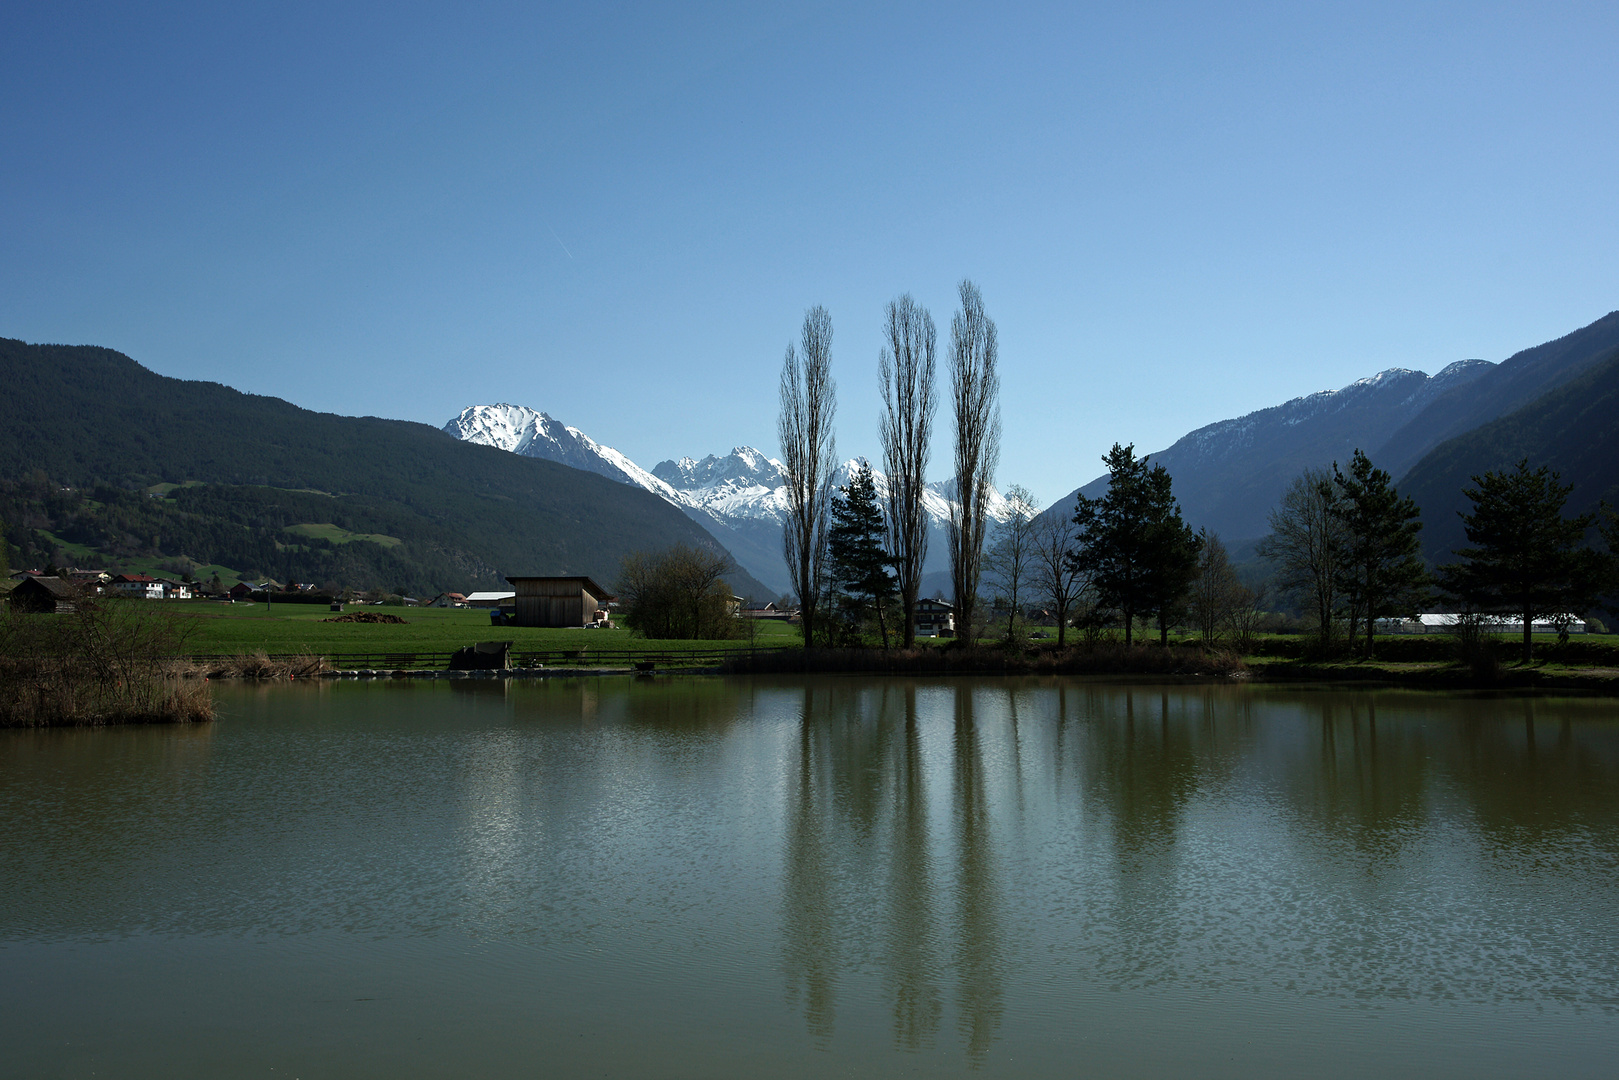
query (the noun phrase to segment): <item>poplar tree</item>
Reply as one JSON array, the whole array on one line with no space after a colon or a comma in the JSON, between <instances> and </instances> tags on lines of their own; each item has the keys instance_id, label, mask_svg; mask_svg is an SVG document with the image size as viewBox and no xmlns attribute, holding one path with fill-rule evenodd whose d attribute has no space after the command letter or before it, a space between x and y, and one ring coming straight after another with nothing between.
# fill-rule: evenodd
<instances>
[{"instance_id":1,"label":"poplar tree","mask_svg":"<svg viewBox=\"0 0 1619 1080\"><path fill-rule=\"evenodd\" d=\"M836 386L830 374L831 320L826 308L817 305L806 312L801 334L802 356L788 343L780 377L780 410L778 428L787 498L787 519L783 532L783 552L798 598L806 648L813 645L816 618L826 582L827 530L836 459L833 419L836 409Z\"/></svg>"},{"instance_id":2,"label":"poplar tree","mask_svg":"<svg viewBox=\"0 0 1619 1080\"><path fill-rule=\"evenodd\" d=\"M883 402L879 432L887 475L886 498L888 549L895 574L903 618L901 638L903 647L911 648L915 641L915 609L928 542L928 521L924 507L926 469L931 447L932 425L937 406L936 375L936 328L930 313L906 294L886 306L884 328L885 346L879 355L879 380Z\"/></svg>"},{"instance_id":3,"label":"poplar tree","mask_svg":"<svg viewBox=\"0 0 1619 1080\"><path fill-rule=\"evenodd\" d=\"M961 307L952 319L951 387L955 426L954 454L956 498L950 509L947 536L957 623L971 633L980 581L987 520L985 506L992 486L999 453L1000 431L997 325L986 315L978 288L969 280L959 283Z\"/></svg>"}]
</instances>

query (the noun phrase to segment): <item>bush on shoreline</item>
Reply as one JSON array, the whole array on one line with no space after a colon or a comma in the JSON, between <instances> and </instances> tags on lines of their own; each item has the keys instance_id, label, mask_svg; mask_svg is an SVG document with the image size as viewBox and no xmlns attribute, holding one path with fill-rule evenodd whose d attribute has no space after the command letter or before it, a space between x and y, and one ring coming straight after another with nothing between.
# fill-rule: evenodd
<instances>
[{"instance_id":1,"label":"bush on shoreline","mask_svg":"<svg viewBox=\"0 0 1619 1080\"><path fill-rule=\"evenodd\" d=\"M77 602L73 611L53 615L0 611L0 727L86 726L134 723L178 723L208 721L213 718L212 694L206 683L184 680L171 658L183 642L173 620L133 602L100 603L87 597Z\"/></svg>"}]
</instances>

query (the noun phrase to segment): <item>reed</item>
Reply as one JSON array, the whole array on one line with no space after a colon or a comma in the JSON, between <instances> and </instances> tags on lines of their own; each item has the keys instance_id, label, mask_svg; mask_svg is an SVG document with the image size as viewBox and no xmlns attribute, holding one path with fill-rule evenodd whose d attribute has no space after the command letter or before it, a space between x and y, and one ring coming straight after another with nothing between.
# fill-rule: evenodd
<instances>
[{"instance_id":1,"label":"reed","mask_svg":"<svg viewBox=\"0 0 1619 1080\"><path fill-rule=\"evenodd\" d=\"M183 642L173 620L143 607L140 601L101 601L85 598L76 603L73 611L56 614L26 614L8 610L0 615L0 727L90 726L111 724L200 722L213 719L212 695L206 683L184 678L169 658Z\"/></svg>"}]
</instances>

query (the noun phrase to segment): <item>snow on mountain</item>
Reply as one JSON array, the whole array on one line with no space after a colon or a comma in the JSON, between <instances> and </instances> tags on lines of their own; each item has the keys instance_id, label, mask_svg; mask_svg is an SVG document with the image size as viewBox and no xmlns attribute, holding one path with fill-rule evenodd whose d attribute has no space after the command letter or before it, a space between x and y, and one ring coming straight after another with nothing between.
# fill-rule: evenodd
<instances>
[{"instance_id":1,"label":"snow on mountain","mask_svg":"<svg viewBox=\"0 0 1619 1080\"><path fill-rule=\"evenodd\" d=\"M613 448L601 445L578 429L561 423L547 414L526 407L502 404L468 407L444 426L443 431L457 439L500 448L521 455L550 460L645 488L680 506L681 500L669 486Z\"/></svg>"},{"instance_id":2,"label":"snow on mountain","mask_svg":"<svg viewBox=\"0 0 1619 1080\"><path fill-rule=\"evenodd\" d=\"M468 407L442 429L452 437L561 463L645 488L673 503L715 535L750 574L771 587L786 590L786 572L781 553L781 529L787 513L787 495L782 463L751 447L736 447L726 455L663 460L648 472L616 449L596 442L581 431L529 407L501 404ZM928 483L923 504L934 530L942 530L948 521L955 485L953 479ZM1005 499L992 487L985 510L994 521L1003 521L1010 515ZM845 485L859 460L842 462L834 476L834 484ZM886 476L874 469L874 480L880 494L887 492ZM930 564L943 554L942 536L930 552Z\"/></svg>"}]
</instances>

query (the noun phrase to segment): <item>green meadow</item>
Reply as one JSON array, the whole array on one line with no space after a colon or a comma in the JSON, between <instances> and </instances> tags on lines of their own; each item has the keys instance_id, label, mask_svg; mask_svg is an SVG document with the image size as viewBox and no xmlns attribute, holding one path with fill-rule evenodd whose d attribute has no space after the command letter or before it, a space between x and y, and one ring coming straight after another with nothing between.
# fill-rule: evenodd
<instances>
[{"instance_id":1,"label":"green meadow","mask_svg":"<svg viewBox=\"0 0 1619 1080\"><path fill-rule=\"evenodd\" d=\"M798 628L782 623L759 623L754 642L745 637L730 641L662 641L642 638L625 629L597 630L491 626L488 610L365 606L347 605L345 614L364 612L395 615L406 620L404 624L338 623L327 621L338 616L324 605L202 601L165 601L162 609L175 617L187 654L310 653L446 652L481 641L511 641L516 652L574 649L713 652L718 649L791 645L799 642Z\"/></svg>"}]
</instances>

